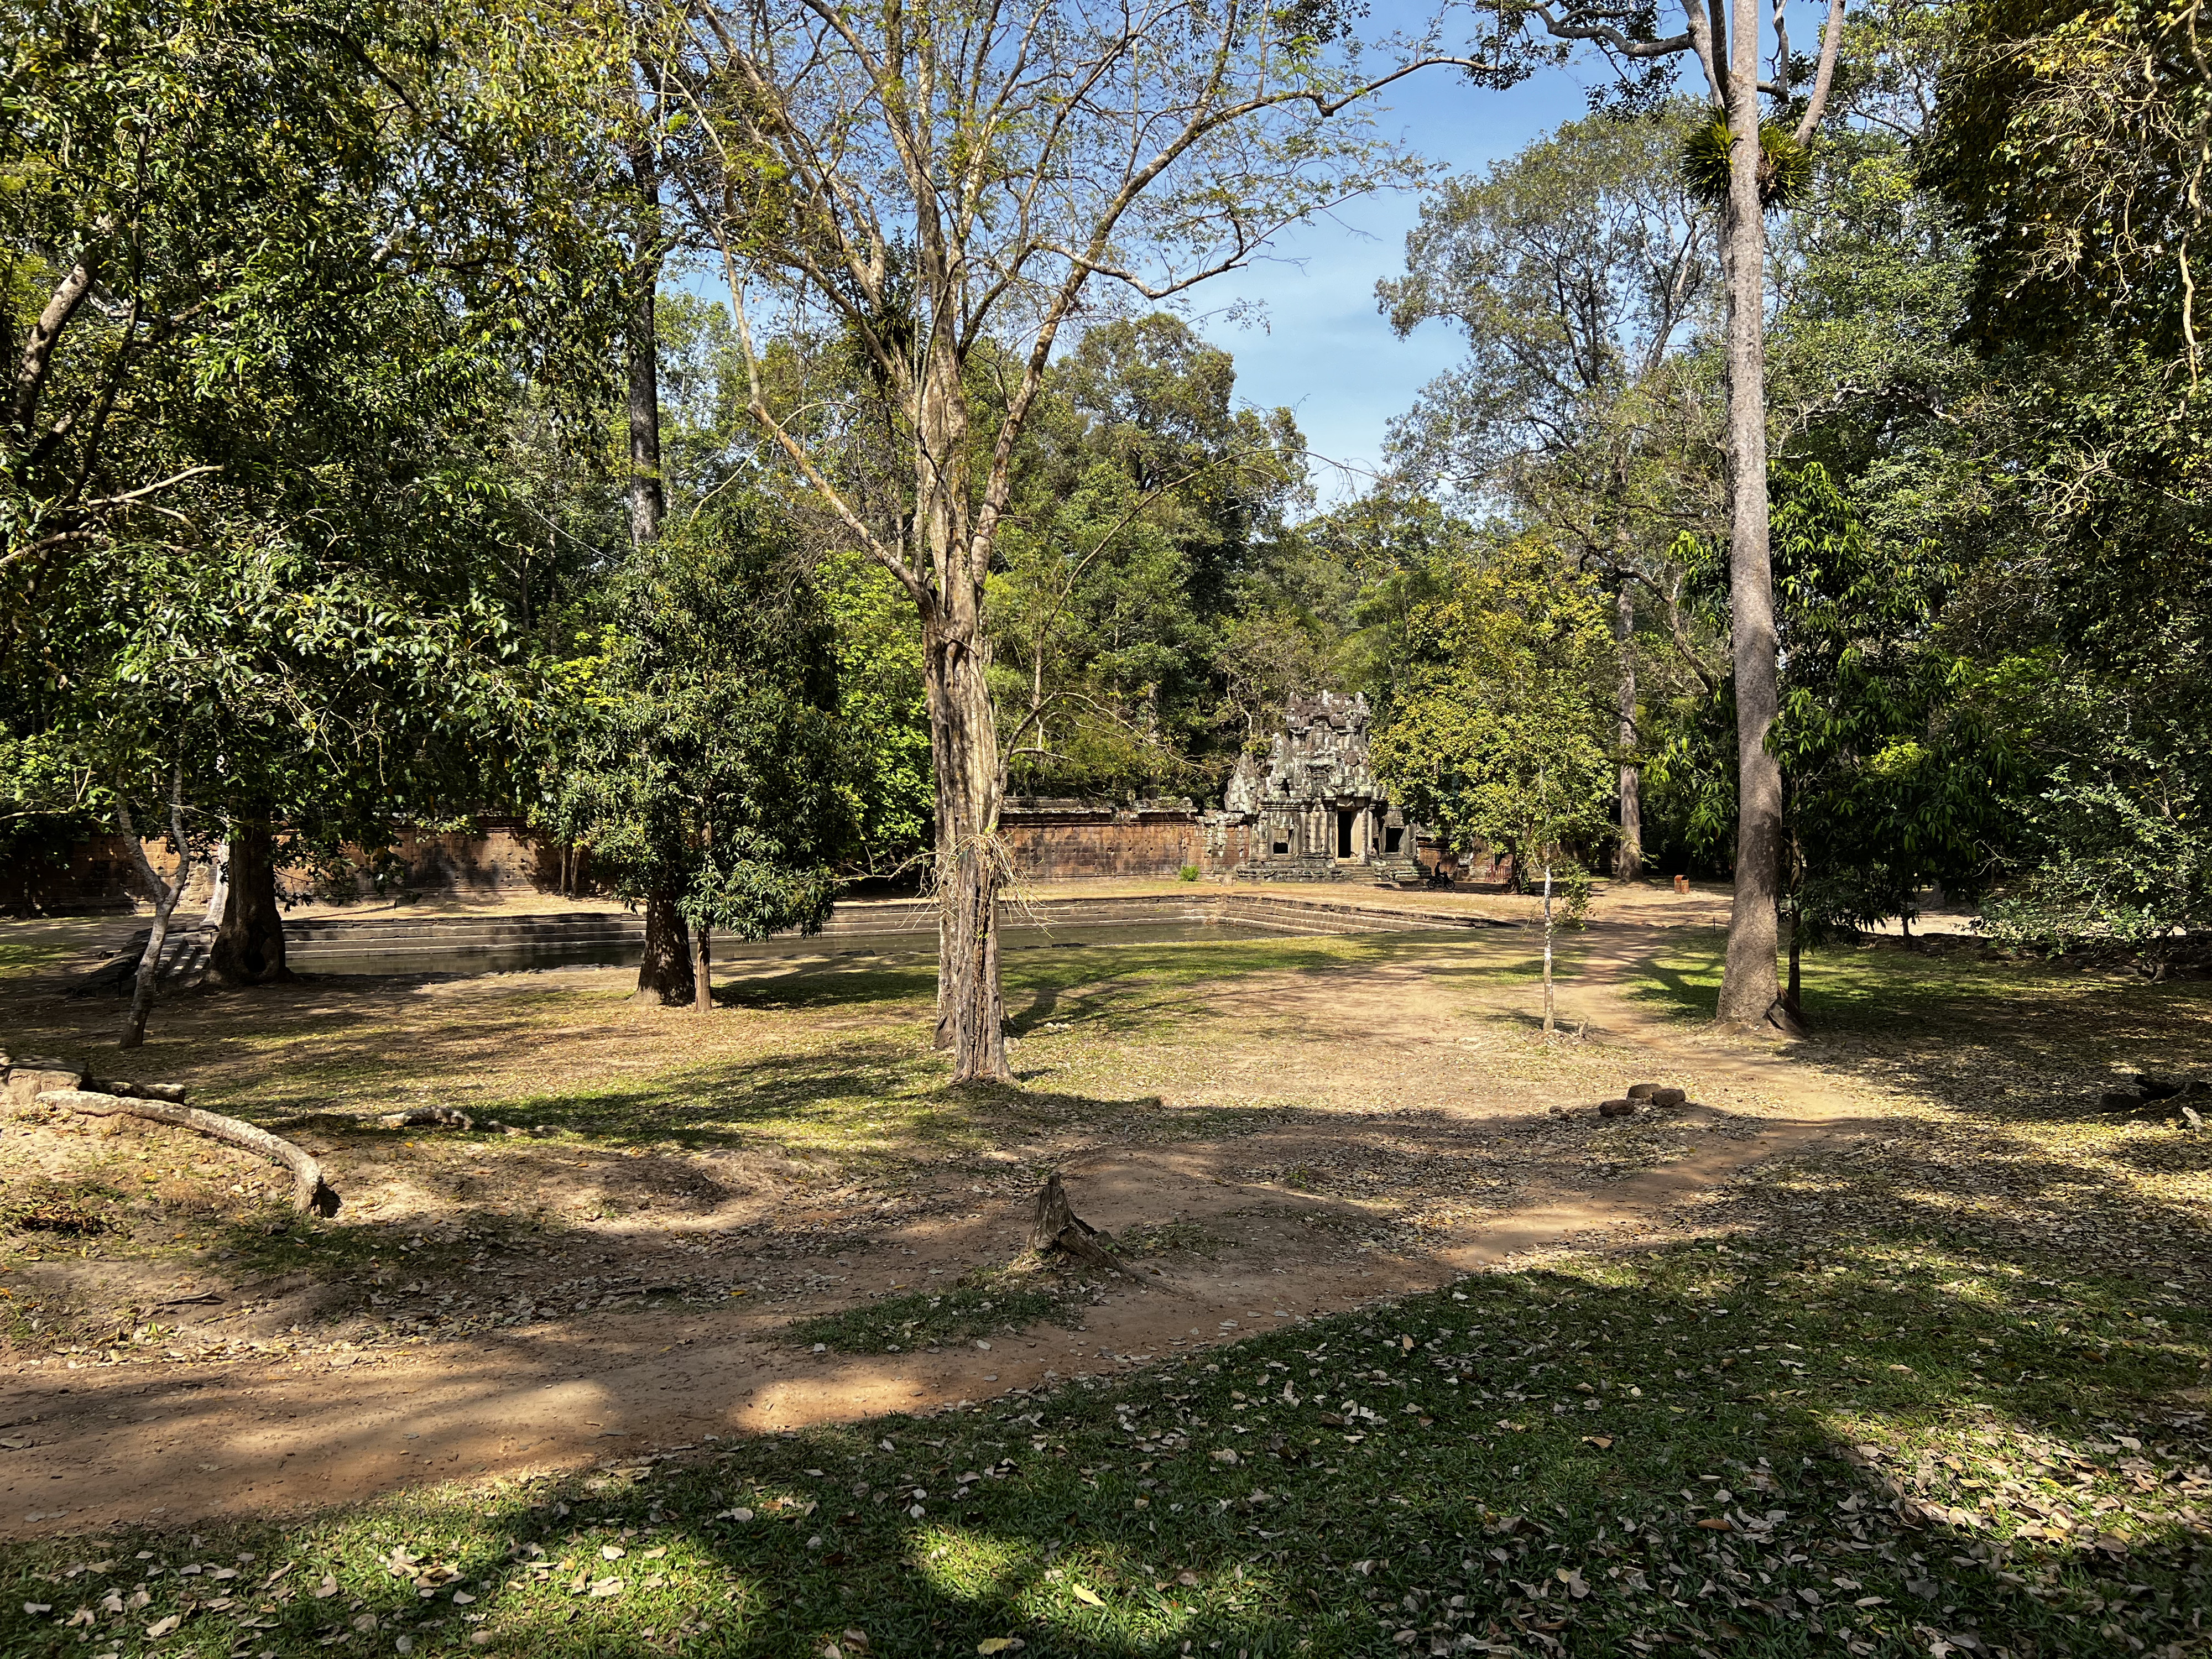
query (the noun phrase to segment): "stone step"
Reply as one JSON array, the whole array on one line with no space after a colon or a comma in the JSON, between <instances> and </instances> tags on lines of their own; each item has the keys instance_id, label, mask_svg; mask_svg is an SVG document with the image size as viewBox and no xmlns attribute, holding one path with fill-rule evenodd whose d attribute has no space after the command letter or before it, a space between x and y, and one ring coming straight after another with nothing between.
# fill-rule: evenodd
<instances>
[{"instance_id":1,"label":"stone step","mask_svg":"<svg viewBox=\"0 0 2212 1659\"><path fill-rule=\"evenodd\" d=\"M1006 903L1002 925L1010 935L1140 929L1166 924L1234 923L1295 934L1416 931L1495 925L1482 918L1408 911L1376 905L1267 892L1260 887L1195 889L1188 895L1131 895ZM643 939L641 917L618 912L550 912L525 916L319 917L286 922L288 954L298 966L312 969L319 960L364 957L418 963L473 954L521 951L583 954L635 950ZM896 939L920 950L934 945L935 911L921 900L870 900L840 907L815 939L833 948L839 940ZM717 935L717 953L733 957L750 948L744 942ZM766 948L805 947L813 941L787 934Z\"/></svg>"}]
</instances>

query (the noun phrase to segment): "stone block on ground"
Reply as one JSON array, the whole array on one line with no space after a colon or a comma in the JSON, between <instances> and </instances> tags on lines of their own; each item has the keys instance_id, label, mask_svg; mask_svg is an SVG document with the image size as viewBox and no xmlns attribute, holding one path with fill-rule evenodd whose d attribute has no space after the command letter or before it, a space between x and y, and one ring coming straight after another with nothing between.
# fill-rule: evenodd
<instances>
[{"instance_id":1,"label":"stone block on ground","mask_svg":"<svg viewBox=\"0 0 2212 1659\"><path fill-rule=\"evenodd\" d=\"M436 1107L417 1109L384 1115L377 1120L379 1126L388 1128L418 1127L451 1128L466 1130L473 1129L473 1121L469 1115L453 1108Z\"/></svg>"},{"instance_id":2,"label":"stone block on ground","mask_svg":"<svg viewBox=\"0 0 2212 1659\"><path fill-rule=\"evenodd\" d=\"M1631 1115L1638 1109L1639 1101L1634 1098L1622 1098L1600 1102L1597 1109L1601 1116L1613 1118Z\"/></svg>"},{"instance_id":3,"label":"stone block on ground","mask_svg":"<svg viewBox=\"0 0 2212 1659\"><path fill-rule=\"evenodd\" d=\"M28 1055L15 1058L7 1070L4 1083L0 1083L0 1103L15 1109L33 1105L39 1095L51 1090L77 1090L85 1081L85 1073L63 1060Z\"/></svg>"}]
</instances>

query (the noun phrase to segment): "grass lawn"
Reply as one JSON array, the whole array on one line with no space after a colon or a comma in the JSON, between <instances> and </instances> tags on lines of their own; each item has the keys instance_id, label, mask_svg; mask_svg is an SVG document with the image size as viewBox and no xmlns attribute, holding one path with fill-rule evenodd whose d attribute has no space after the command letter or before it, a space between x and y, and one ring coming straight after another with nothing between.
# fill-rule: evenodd
<instances>
[{"instance_id":1,"label":"grass lawn","mask_svg":"<svg viewBox=\"0 0 2212 1659\"><path fill-rule=\"evenodd\" d=\"M1603 1254L1564 1252L1163 1363L1123 1380L1058 1383L940 1414L698 1445L571 1474L436 1490L314 1516L0 1545L0 1655L310 1654L1088 1655L1967 1655L1972 1659L2211 1656L2212 1329L2211 1138L2161 1121L2113 1121L2084 1104L2096 1078L2133 1065L2212 1072L2205 987L2153 986L1888 949L1814 957L1808 1064L1878 1085L1893 1115L1849 1152L1757 1169L1689 1207L1659 1243ZM765 1028L733 1017L695 1099L657 1073L625 1080L626 1036L577 1085L576 1123L611 1141L767 1133L869 1158L871 1125L892 1146L967 1146L963 1102L927 1089L915 1032L927 990L866 980L762 989L790 1069L729 1069ZM1011 972L1024 1057L1054 1079L991 1111L1080 1114L1136 1054L1152 1075L1204 1078L1237 973L1383 971L1426 946L1329 939L1027 963ZM471 994L471 1024L391 1005L432 1085L556 1113L526 1047L587 1010ZM956 1340L1014 1316L1044 1322L1080 1313L1064 1289L987 1272L941 1291L822 1316L793 1334L847 1352ZM254 1107L365 1113L376 1100L360 1033L318 1033L306 1003L288 1067L252 1058L209 1029L172 1035ZM1711 939L1662 951L1630 994L1691 1016L1717 969ZM1523 965L1502 948L1464 961L1470 984ZM1499 1065L1553 1065L1503 1043Z\"/></svg>"},{"instance_id":2,"label":"grass lawn","mask_svg":"<svg viewBox=\"0 0 2212 1659\"><path fill-rule=\"evenodd\" d=\"M6 1549L0 1647L6 1654L409 1652L799 1654L1037 1654L1743 1653L2199 1654L2208 1650L2204 1389L2212 1323L2194 1297L2013 1255L1867 1231L1787 1241L1754 1229L1622 1257L1571 1256L1280 1332L1115 1385L1072 1386L937 1416L722 1445L492 1492L434 1492L294 1524L201 1525L191 1534L118 1533Z\"/></svg>"}]
</instances>

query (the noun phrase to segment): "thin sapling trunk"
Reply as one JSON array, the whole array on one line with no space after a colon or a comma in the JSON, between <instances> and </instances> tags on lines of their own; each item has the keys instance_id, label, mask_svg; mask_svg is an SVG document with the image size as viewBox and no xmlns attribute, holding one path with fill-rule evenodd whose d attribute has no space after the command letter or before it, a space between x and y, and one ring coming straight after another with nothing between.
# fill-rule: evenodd
<instances>
[{"instance_id":1,"label":"thin sapling trunk","mask_svg":"<svg viewBox=\"0 0 2212 1659\"><path fill-rule=\"evenodd\" d=\"M711 1012L713 1006L709 929L701 925L692 933L692 964L695 1011L702 1013Z\"/></svg>"},{"instance_id":2,"label":"thin sapling trunk","mask_svg":"<svg viewBox=\"0 0 2212 1659\"><path fill-rule=\"evenodd\" d=\"M1636 706L1638 688L1633 629L1634 605L1631 586L1624 580L1615 601L1615 629L1620 653L1620 677L1617 696L1617 738L1620 749L1620 835L1613 861L1613 873L1618 879L1629 883L1641 878L1644 860L1641 837L1640 769L1634 759L1637 750Z\"/></svg>"},{"instance_id":3,"label":"thin sapling trunk","mask_svg":"<svg viewBox=\"0 0 2212 1659\"><path fill-rule=\"evenodd\" d=\"M1553 903L1553 868L1548 856L1544 867L1542 909L1543 921L1543 955L1542 1030L1547 1038L1553 1034L1555 1020L1553 970L1554 927Z\"/></svg>"},{"instance_id":4,"label":"thin sapling trunk","mask_svg":"<svg viewBox=\"0 0 2212 1659\"><path fill-rule=\"evenodd\" d=\"M136 972L131 1005L118 1046L128 1049L142 1046L155 995L159 972L171 920L190 880L195 862L183 820L183 772L180 760L173 769L169 805L171 838L178 856L174 878L166 881L155 872L137 835L126 799L118 790L117 820L128 854L135 864L155 908L149 938Z\"/></svg>"}]
</instances>

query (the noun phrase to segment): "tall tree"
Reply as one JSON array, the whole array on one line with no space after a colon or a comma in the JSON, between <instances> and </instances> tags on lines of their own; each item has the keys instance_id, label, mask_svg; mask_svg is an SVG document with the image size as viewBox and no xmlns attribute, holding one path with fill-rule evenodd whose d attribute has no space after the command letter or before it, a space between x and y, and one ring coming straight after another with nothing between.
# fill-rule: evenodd
<instances>
[{"instance_id":1,"label":"tall tree","mask_svg":"<svg viewBox=\"0 0 2212 1659\"><path fill-rule=\"evenodd\" d=\"M661 209L661 146L670 108L650 69L639 91L642 118L629 140L628 159L637 211L629 269L629 295L624 330L626 474L629 539L633 558L640 562L659 538L667 507L660 398L660 345L658 322L661 270L669 252ZM647 887L635 896L643 908L644 936L635 993L636 1000L669 1005L693 1000L702 1011L708 1006L706 937L694 938L684 918L676 886Z\"/></svg>"},{"instance_id":2,"label":"tall tree","mask_svg":"<svg viewBox=\"0 0 2212 1659\"><path fill-rule=\"evenodd\" d=\"M1431 194L1407 243L1407 276L1379 284L1378 295L1401 337L1431 319L1449 319L1466 333L1468 361L1425 387L1412 412L1392 425L1392 447L1409 474L1506 505L1523 521L1544 526L1611 586L1620 674L1616 690L1619 823L1613 871L1624 880L1639 878L1643 865L1638 703L1637 600L1665 608L1675 592L1668 554L1679 535L1708 530L1717 506L1701 457L1709 444L1702 365L1683 356L1717 299L1714 213L1684 175L1681 149L1698 116L1686 100L1629 119L1607 113L1570 123L1477 177L1451 180Z\"/></svg>"},{"instance_id":3,"label":"tall tree","mask_svg":"<svg viewBox=\"0 0 2212 1659\"><path fill-rule=\"evenodd\" d=\"M1530 534L1468 560L1442 597L1414 613L1414 672L1373 744L1376 769L1401 792L1405 805L1457 848L1510 849L1520 883L1540 870L1543 902L1542 1030L1553 1030L1554 880L1565 868L1581 869L1574 850L1605 836L1610 779L1603 705L1615 670L1606 602L1594 580L1541 536Z\"/></svg>"},{"instance_id":4,"label":"tall tree","mask_svg":"<svg viewBox=\"0 0 2212 1659\"><path fill-rule=\"evenodd\" d=\"M1221 753L1212 670L1219 640L1263 547L1282 536L1284 510L1304 486L1304 442L1289 412L1236 409L1234 362L1176 317L1158 313L1094 325L1049 375L1029 426L986 606L998 729L1011 781L1050 793L1120 793L1163 787L1206 792L1234 763Z\"/></svg>"},{"instance_id":5,"label":"tall tree","mask_svg":"<svg viewBox=\"0 0 2212 1659\"><path fill-rule=\"evenodd\" d=\"M30 296L0 451L0 663L14 727L71 740L90 757L158 755L151 792L227 817L236 874L215 957L219 973L258 979L283 970L269 836L279 817L309 833L382 832L395 813L422 810L434 759L478 751L439 781L481 792L487 732L455 732L513 645L480 558L514 539L487 458L523 380L560 391L588 378L606 290L595 116L573 95L599 82L601 39L583 13L556 20L526 6L321 5L250 0L180 8L161 0L104 0L95 6L20 6L5 69L11 111L0 222L11 296ZM106 781L122 801L143 782L121 772Z\"/></svg>"},{"instance_id":6,"label":"tall tree","mask_svg":"<svg viewBox=\"0 0 2212 1659\"><path fill-rule=\"evenodd\" d=\"M712 1007L707 939L716 929L756 941L785 931L814 932L829 914L836 887L830 863L849 832L842 792L836 675L829 618L810 578L770 526L763 504L740 501L670 527L635 550L614 578L593 653L570 665L570 697L551 781L550 816L567 836L588 848L599 878L633 902L659 896L695 943L685 966L692 1004L702 1013Z\"/></svg>"},{"instance_id":7,"label":"tall tree","mask_svg":"<svg viewBox=\"0 0 2212 1659\"><path fill-rule=\"evenodd\" d=\"M720 0L683 12L667 56L699 135L685 194L697 230L719 252L751 368L751 415L842 534L884 563L910 597L921 623L936 781L935 876L941 902L939 1024L957 1080L1012 1079L1004 1043L997 902L1006 860L996 829L1006 771L994 729L983 611L988 576L1014 497L1018 453L1063 329L1109 301L1102 288L1159 301L1243 263L1279 228L1389 174L1387 157L1341 112L1351 95L1334 9L1150 0L1118 9L1076 0L1036 0L1013 9L941 0L886 10L822 0ZM827 325L849 340L866 377L866 394L814 386L791 401L773 395L770 325Z\"/></svg>"},{"instance_id":8,"label":"tall tree","mask_svg":"<svg viewBox=\"0 0 2212 1659\"><path fill-rule=\"evenodd\" d=\"M1692 155L1721 214L1720 246L1726 303L1731 653L1735 683L1739 787L1732 911L1717 1019L1746 1027L1764 1023L1781 996L1778 958L1784 799L1779 763L1767 742L1778 711L1778 667L1770 543L1765 326L1767 299L1766 215L1805 181L1807 149L1824 118L1844 34L1844 0L1827 0L1817 59L1808 64L1789 49L1787 0L1776 0L1770 19L1759 0L1680 0L1681 29L1662 35L1656 6L1628 12L1606 0L1565 0L1558 6L1483 3L1501 31L1534 52L1547 40L1563 49L1592 46L1621 70L1623 93L1632 101L1665 92L1688 61L1702 71L1712 122ZM1762 75L1762 25L1771 25L1771 64Z\"/></svg>"},{"instance_id":9,"label":"tall tree","mask_svg":"<svg viewBox=\"0 0 2212 1659\"><path fill-rule=\"evenodd\" d=\"M2026 755L2021 878L1990 917L2002 935L2063 947L2081 942L2137 955L2156 972L2212 920L2212 842L2205 660L2212 625L2212 428L2207 418L2202 279L2212 93L2200 5L2148 8L2118 0L1980 0L1954 11L1932 120L1918 155L1921 179L1953 207L1974 255L1962 332L1981 349L1996 413L1977 423L1972 473L1988 481L1987 552L1965 604L1984 670L2011 685Z\"/></svg>"}]
</instances>

